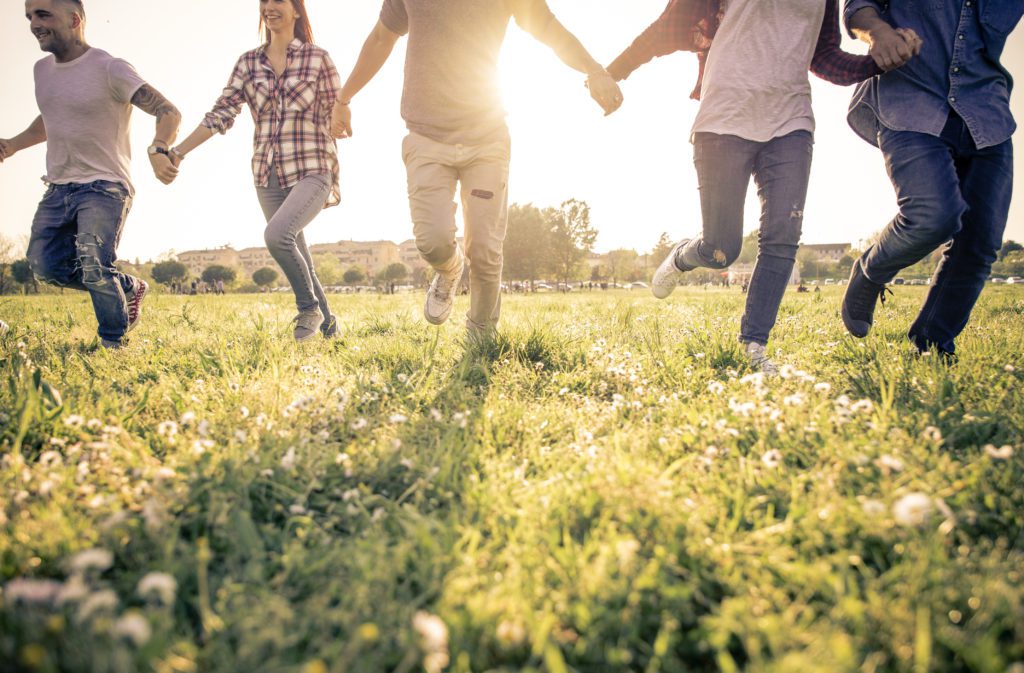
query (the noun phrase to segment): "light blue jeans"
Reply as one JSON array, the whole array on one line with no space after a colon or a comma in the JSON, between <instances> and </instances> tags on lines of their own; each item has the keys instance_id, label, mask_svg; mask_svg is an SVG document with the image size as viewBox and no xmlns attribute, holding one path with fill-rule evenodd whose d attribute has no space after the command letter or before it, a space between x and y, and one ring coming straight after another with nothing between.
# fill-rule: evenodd
<instances>
[{"instance_id":1,"label":"light blue jeans","mask_svg":"<svg viewBox=\"0 0 1024 673\"><path fill-rule=\"evenodd\" d=\"M305 177L290 189L281 188L273 166L270 171L270 179L267 187L257 187L258 198L268 223L265 232L265 241L272 256L282 269L295 295L299 312L319 307L327 323L331 315L324 289L315 273L313 261L302 230L322 211L331 191L330 176L318 174Z\"/></svg>"}]
</instances>

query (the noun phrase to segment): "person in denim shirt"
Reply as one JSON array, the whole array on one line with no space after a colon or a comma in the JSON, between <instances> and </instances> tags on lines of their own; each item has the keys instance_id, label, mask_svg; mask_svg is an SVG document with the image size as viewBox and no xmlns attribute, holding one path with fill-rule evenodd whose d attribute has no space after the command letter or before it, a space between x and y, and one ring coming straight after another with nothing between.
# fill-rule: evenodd
<instances>
[{"instance_id":1,"label":"person in denim shirt","mask_svg":"<svg viewBox=\"0 0 1024 673\"><path fill-rule=\"evenodd\" d=\"M860 85L854 96L849 115L850 126L862 137L881 149L897 194L900 211L855 264L842 308L843 323L854 336L864 338L870 330L877 301L897 274L948 242L922 310L910 329L909 337L921 353L934 351L951 358L955 353L955 340L966 325L1001 246L1011 200L1013 163L1011 137L1016 128L1009 106L1013 78L999 61L1007 39L1024 12L1024 0L929 0L925 2L883 2L876 0L846 0L844 17L850 33L869 44L871 54L886 73ZM891 62L903 58L910 48L920 55L894 71ZM908 40L903 32L913 30L921 41Z\"/></svg>"}]
</instances>

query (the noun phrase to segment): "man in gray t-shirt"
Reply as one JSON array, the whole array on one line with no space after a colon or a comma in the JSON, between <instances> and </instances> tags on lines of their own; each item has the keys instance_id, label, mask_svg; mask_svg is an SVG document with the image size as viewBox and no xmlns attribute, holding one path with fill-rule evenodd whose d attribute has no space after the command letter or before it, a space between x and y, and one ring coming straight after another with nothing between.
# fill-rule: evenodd
<instances>
[{"instance_id":1,"label":"man in gray t-shirt","mask_svg":"<svg viewBox=\"0 0 1024 673\"><path fill-rule=\"evenodd\" d=\"M143 280L122 274L115 269L116 249L134 192L129 173L130 156L129 123L133 105L157 117L155 139L148 152L156 178L169 185L178 173L167 152L181 121L177 109L141 78L131 65L85 43L85 10L81 0L27 0L25 14L41 49L52 54L35 64L36 99L41 113L25 131L11 139L0 139L0 164L22 149L47 142L47 190L34 218L27 255L34 273L44 281L60 287L88 291L92 299L102 346L109 348L121 347L125 333L137 325L147 285Z\"/></svg>"},{"instance_id":2,"label":"man in gray t-shirt","mask_svg":"<svg viewBox=\"0 0 1024 673\"><path fill-rule=\"evenodd\" d=\"M507 218L507 188L510 154L510 139L498 85L498 57L511 19L540 41L550 46L565 64L587 75L591 95L609 115L622 104L621 93L611 77L557 19L542 0L384 0L382 11L335 106L332 130L338 139L352 136L349 102L380 70L400 36L409 35L402 112L410 132L402 148L407 170L411 213L418 250L437 274L428 291L423 313L431 324L442 324L449 316L466 261L456 240L454 196L460 182L465 226L466 256L469 262L471 304L466 323L472 332L485 333L494 329L499 318L502 254Z\"/></svg>"}]
</instances>

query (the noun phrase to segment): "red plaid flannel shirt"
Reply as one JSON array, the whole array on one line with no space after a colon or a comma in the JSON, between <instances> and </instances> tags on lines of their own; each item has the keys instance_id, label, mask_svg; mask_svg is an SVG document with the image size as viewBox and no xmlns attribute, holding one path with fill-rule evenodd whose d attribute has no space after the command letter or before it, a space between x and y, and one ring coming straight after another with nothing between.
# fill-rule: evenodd
<instances>
[{"instance_id":1,"label":"red plaid flannel shirt","mask_svg":"<svg viewBox=\"0 0 1024 673\"><path fill-rule=\"evenodd\" d=\"M268 185L271 166L276 168L279 184L287 190L307 175L330 174L334 185L325 207L340 203L339 168L336 143L330 132L331 111L341 89L338 73L328 53L322 48L295 39L289 46L286 68L281 77L277 77L262 47L243 54L238 61L227 85L211 111L204 117L203 126L222 134L231 128L244 103L248 105L255 123L253 169L255 184L264 187Z\"/></svg>"},{"instance_id":2,"label":"red plaid flannel shirt","mask_svg":"<svg viewBox=\"0 0 1024 673\"><path fill-rule=\"evenodd\" d=\"M697 84L690 97L699 100L707 54L722 17L723 3L719 0L671 0L662 15L633 42L607 69L617 81L625 80L633 71L657 57L680 51L692 51L697 53L699 61L699 72ZM842 51L838 6L836 0L826 0L826 10L821 30L811 65L811 72L825 80L843 86L860 82L882 73L871 57L854 55Z\"/></svg>"}]
</instances>

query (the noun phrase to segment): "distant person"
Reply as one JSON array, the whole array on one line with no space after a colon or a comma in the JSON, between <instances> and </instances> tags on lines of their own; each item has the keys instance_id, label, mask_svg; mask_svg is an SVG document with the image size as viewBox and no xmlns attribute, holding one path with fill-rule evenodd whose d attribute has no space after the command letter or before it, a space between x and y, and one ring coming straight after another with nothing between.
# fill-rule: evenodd
<instances>
[{"instance_id":1,"label":"distant person","mask_svg":"<svg viewBox=\"0 0 1024 673\"><path fill-rule=\"evenodd\" d=\"M900 271L919 262L948 242L925 301L907 336L918 350L955 358L955 339L966 326L1001 247L1013 190L1013 150L1011 137L1017 127L1010 109L1011 75L1000 62L1006 41L1024 13L1024 0L974 0L970 2L931 2L925 11L911 3L846 0L846 26L870 47L870 53L887 72L861 85L855 93L848 118L851 125L864 139L880 148L898 198L899 213L854 264L843 303L842 317L848 332L863 339L870 331L877 302ZM894 26L916 31L924 41L921 56L899 71L889 67L901 57L901 33Z\"/></svg>"},{"instance_id":2,"label":"distant person","mask_svg":"<svg viewBox=\"0 0 1024 673\"><path fill-rule=\"evenodd\" d=\"M255 123L253 171L257 195L267 221L265 241L272 256L281 267L295 295L298 312L293 335L297 342L304 342L320 334L329 339L338 335L338 322L332 314L303 232L322 210L340 203L339 168L336 144L330 133L331 113L340 84L337 72L328 52L314 44L310 20L303 0L260 0L260 23L266 43L241 55L220 98L195 131L171 152L178 162L217 133L227 133L244 104L248 105Z\"/></svg>"},{"instance_id":3,"label":"distant person","mask_svg":"<svg viewBox=\"0 0 1024 673\"><path fill-rule=\"evenodd\" d=\"M224 283L223 279L218 279L216 283L217 291L218 295L224 295L225 293Z\"/></svg>"},{"instance_id":4,"label":"distant person","mask_svg":"<svg viewBox=\"0 0 1024 673\"><path fill-rule=\"evenodd\" d=\"M691 133L703 215L703 234L680 241L657 269L650 285L658 299L668 298L686 272L699 268L726 269L738 258L742 247L744 204L751 176L757 185L762 207L758 258L751 280L739 337L752 364L768 375L778 370L765 351L795 261L801 235L812 156L814 123L808 70L833 83L847 85L862 81L879 72L871 58L842 53L838 9L835 0L789 0L780 3L757 0L704 1L672 0L659 18L608 69L619 81L656 56L686 49L700 53L701 79L693 96L702 101Z\"/></svg>"},{"instance_id":5,"label":"distant person","mask_svg":"<svg viewBox=\"0 0 1024 673\"><path fill-rule=\"evenodd\" d=\"M588 75L590 93L608 114L621 105L621 93L611 77L553 15L545 0L385 0L378 22L370 34L334 109L333 131L339 139L352 136L350 101L367 85L385 63L400 36L409 34L402 113L410 132L403 142L403 155L407 170L411 214L418 251L437 273L428 290L423 313L427 321L438 326L448 319L466 264L456 237L454 196L461 181L461 200L465 222L465 245L469 263L470 306L466 325L473 335L487 335L496 328L500 313L500 290L507 219L510 136L499 91L498 58L510 18L550 48L570 67Z\"/></svg>"},{"instance_id":6,"label":"distant person","mask_svg":"<svg viewBox=\"0 0 1024 673\"><path fill-rule=\"evenodd\" d=\"M36 63L34 70L36 99L41 115L23 132L10 140L0 140L0 163L26 148L45 142L47 146L45 182L48 186L33 221L27 255L31 268L38 278L57 287L87 291L92 299L101 345L109 350L123 347L126 333L138 326L148 285L145 281L116 270L116 248L132 203L134 188L130 176L130 121L133 105L156 117L156 135L147 152L156 177L166 185L173 181L178 173L168 156L168 147L177 134L181 114L128 63L88 44L85 37L86 13L81 0L27 0L25 8L30 27L41 49L52 54Z\"/></svg>"}]
</instances>

